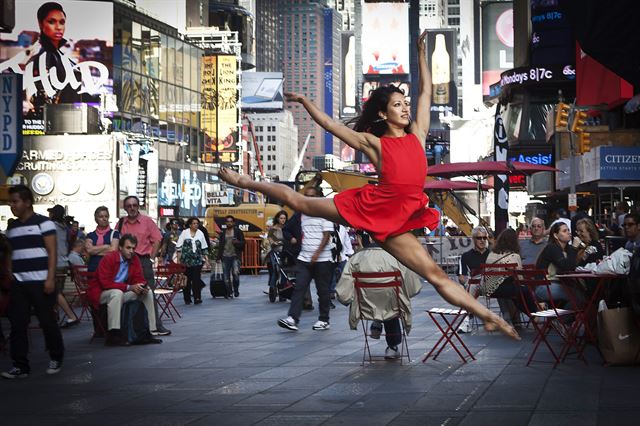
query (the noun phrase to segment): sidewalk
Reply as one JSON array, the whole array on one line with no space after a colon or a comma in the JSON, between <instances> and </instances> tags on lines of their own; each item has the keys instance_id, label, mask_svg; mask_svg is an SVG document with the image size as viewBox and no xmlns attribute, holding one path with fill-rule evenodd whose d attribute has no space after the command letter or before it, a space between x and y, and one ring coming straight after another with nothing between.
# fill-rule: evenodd
<instances>
[{"instance_id":1,"label":"sidewalk","mask_svg":"<svg viewBox=\"0 0 640 426\"><path fill-rule=\"evenodd\" d=\"M286 315L288 303L270 303L265 293L267 276L241 276L240 298L232 300L205 298L203 305L184 306L180 295L174 300L183 317L176 324L164 323L173 333L160 346L104 347L101 339L89 344L90 322L63 331L67 353L62 372L54 377L44 374L47 360L40 331L31 331L32 375L26 380L0 381L1 424L6 425L278 425L554 425L636 425L640 416L640 368L603 367L593 347L588 350L589 365L572 358L554 369L549 363L537 362L525 367L533 335L531 329L523 332L521 343L481 330L463 337L478 360L464 365L452 350L443 353L437 361L420 362L423 354L437 339L436 329L424 314L424 309L445 304L428 284L414 300L414 326L408 341L413 362L403 366L394 361L380 361L361 367L363 341L362 332L349 330L347 320L348 309L340 304L331 313L331 330L312 331L318 311L304 311L297 334L278 327L275 320ZM373 344L372 352L381 356L386 346L383 338ZM0 353L0 368L10 368L9 356ZM537 353L544 359L544 348ZM5 332L9 325L3 318Z\"/></svg>"}]
</instances>

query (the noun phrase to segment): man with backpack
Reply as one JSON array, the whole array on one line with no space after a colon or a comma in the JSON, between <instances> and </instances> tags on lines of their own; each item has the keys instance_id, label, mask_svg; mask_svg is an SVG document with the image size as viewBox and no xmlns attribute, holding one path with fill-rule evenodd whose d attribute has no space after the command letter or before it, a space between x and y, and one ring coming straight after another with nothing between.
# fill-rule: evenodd
<instances>
[{"instance_id":1,"label":"man with backpack","mask_svg":"<svg viewBox=\"0 0 640 426\"><path fill-rule=\"evenodd\" d=\"M146 309L148 324L155 324L154 300L153 295L146 283L142 270L141 262L135 252L137 244L137 238L130 234L124 234L119 241L118 250L106 254L99 263L96 273L96 279L90 282L87 294L88 300L97 308L101 304L107 304L107 310L108 334L104 345L111 346L126 346L131 343L121 334L121 313L123 304L133 300L137 300L143 303ZM143 343L161 343L158 339L148 340Z\"/></svg>"}]
</instances>

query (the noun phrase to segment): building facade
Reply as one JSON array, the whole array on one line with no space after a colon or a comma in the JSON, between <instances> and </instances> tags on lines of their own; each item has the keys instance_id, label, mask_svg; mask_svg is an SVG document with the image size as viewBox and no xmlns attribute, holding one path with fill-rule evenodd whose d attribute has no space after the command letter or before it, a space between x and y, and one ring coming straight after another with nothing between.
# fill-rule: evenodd
<instances>
[{"instance_id":1,"label":"building facade","mask_svg":"<svg viewBox=\"0 0 640 426\"><path fill-rule=\"evenodd\" d=\"M247 116L253 125L255 140L259 151L258 155L261 163L264 175L269 179L288 180L293 171L298 159L298 127L294 124L293 115L289 110L278 112L249 113Z\"/></svg>"}]
</instances>

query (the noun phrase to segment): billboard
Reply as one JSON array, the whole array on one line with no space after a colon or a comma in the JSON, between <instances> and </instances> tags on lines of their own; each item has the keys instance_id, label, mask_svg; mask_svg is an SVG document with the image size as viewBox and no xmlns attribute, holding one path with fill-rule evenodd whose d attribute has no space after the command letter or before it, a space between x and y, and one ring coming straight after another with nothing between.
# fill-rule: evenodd
<instances>
[{"instance_id":1,"label":"billboard","mask_svg":"<svg viewBox=\"0 0 640 426\"><path fill-rule=\"evenodd\" d=\"M238 135L238 86L236 57L232 55L212 55L202 57L201 78L201 127L205 134L205 143L202 161L210 163L218 162L228 166L238 161L238 151L237 147Z\"/></svg>"},{"instance_id":2,"label":"billboard","mask_svg":"<svg viewBox=\"0 0 640 426\"><path fill-rule=\"evenodd\" d=\"M432 81L433 84L431 106L431 123L433 127L438 127L440 112L448 115L457 114L458 105L456 80L457 74L457 66L456 29L439 29L437 30L427 30L426 45L427 64L431 67Z\"/></svg>"},{"instance_id":3,"label":"billboard","mask_svg":"<svg viewBox=\"0 0 640 426\"><path fill-rule=\"evenodd\" d=\"M94 223L93 212L99 205L114 206L116 199L116 187L114 150L114 143L110 135L68 135L63 137L57 136L25 137L20 160L13 175L7 179L7 184L24 184L30 187L33 192L36 205L50 206L56 204L67 206L70 215L74 216L82 224L90 226ZM116 215L112 210L112 217Z\"/></svg>"},{"instance_id":4,"label":"billboard","mask_svg":"<svg viewBox=\"0 0 640 426\"><path fill-rule=\"evenodd\" d=\"M409 44L408 19L409 3L363 3L362 8L362 74L409 74Z\"/></svg>"},{"instance_id":5,"label":"billboard","mask_svg":"<svg viewBox=\"0 0 640 426\"><path fill-rule=\"evenodd\" d=\"M411 98L410 87L410 82L396 81L387 82L373 81L364 81L362 88L362 103L366 102L369 98L372 92L376 89L382 85L393 85L397 87L402 90L405 96Z\"/></svg>"},{"instance_id":6,"label":"billboard","mask_svg":"<svg viewBox=\"0 0 640 426\"><path fill-rule=\"evenodd\" d=\"M356 57L355 53L355 36L352 32L350 33L343 32L341 35L341 48L342 54L341 58L342 64L342 76L341 83L342 87L341 112L341 116L355 116L356 112L356 74L355 61Z\"/></svg>"},{"instance_id":7,"label":"billboard","mask_svg":"<svg viewBox=\"0 0 640 426\"><path fill-rule=\"evenodd\" d=\"M482 90L483 96L490 96L490 86L495 83L500 81L500 74L504 71L513 68L513 47L514 43L513 24L513 9L512 2L499 2L483 3L482 8Z\"/></svg>"},{"instance_id":8,"label":"billboard","mask_svg":"<svg viewBox=\"0 0 640 426\"><path fill-rule=\"evenodd\" d=\"M23 120L22 131L24 135L45 135L44 115L47 105L87 103L99 107L101 94L113 94L112 71L113 27L113 6L110 2L58 0L62 10L50 8L44 0L19 0L15 5L16 24L12 32L0 34L0 72L11 72L23 75L23 102L22 106Z\"/></svg>"},{"instance_id":9,"label":"billboard","mask_svg":"<svg viewBox=\"0 0 640 426\"><path fill-rule=\"evenodd\" d=\"M214 193L212 183L207 180L212 180L214 176L193 170L159 166L158 194L158 205L163 208L174 208L173 214L182 217L204 217L208 201L207 197Z\"/></svg>"},{"instance_id":10,"label":"billboard","mask_svg":"<svg viewBox=\"0 0 640 426\"><path fill-rule=\"evenodd\" d=\"M283 99L283 73L279 72L248 72L242 74L242 92L241 105L242 109L247 111L276 110L282 110L284 105Z\"/></svg>"}]
</instances>

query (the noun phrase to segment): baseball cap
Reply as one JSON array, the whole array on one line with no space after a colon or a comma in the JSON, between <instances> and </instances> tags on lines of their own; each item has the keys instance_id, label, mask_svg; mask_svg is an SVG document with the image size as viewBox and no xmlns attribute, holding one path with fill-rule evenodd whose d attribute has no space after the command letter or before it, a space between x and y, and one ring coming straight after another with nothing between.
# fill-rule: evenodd
<instances>
[{"instance_id":1,"label":"baseball cap","mask_svg":"<svg viewBox=\"0 0 640 426\"><path fill-rule=\"evenodd\" d=\"M65 211L64 207L58 204L57 204L52 207L47 209L47 211L51 213L55 216L58 217L62 217L65 215Z\"/></svg>"}]
</instances>

